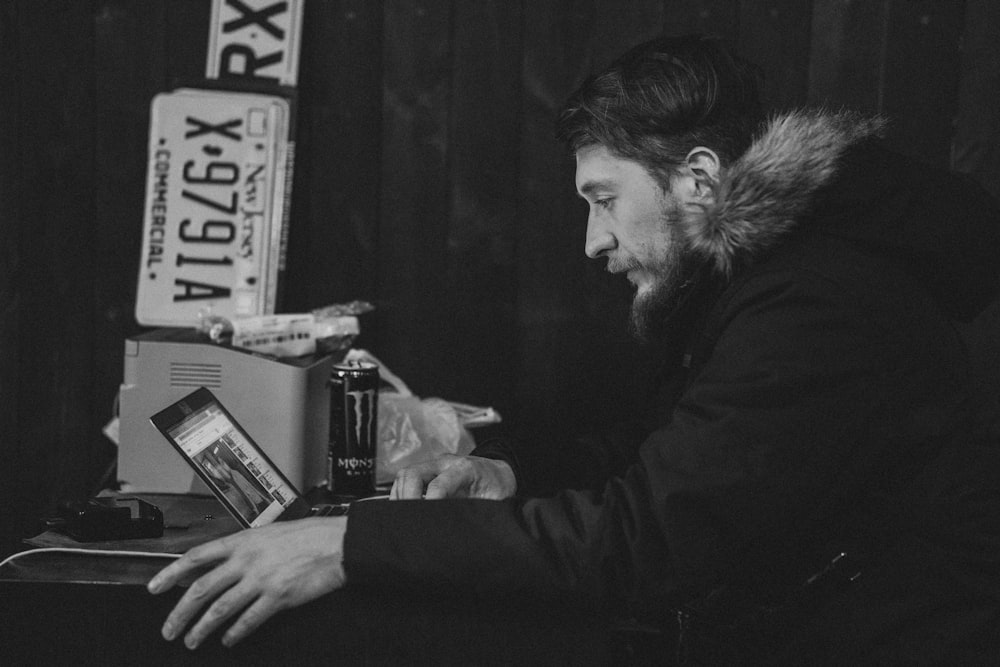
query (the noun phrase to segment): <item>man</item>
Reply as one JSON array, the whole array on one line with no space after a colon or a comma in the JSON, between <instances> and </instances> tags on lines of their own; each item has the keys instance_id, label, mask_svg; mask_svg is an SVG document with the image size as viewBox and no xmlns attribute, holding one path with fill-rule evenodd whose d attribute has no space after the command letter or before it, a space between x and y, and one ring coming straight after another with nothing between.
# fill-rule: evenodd
<instances>
[{"instance_id":1,"label":"man","mask_svg":"<svg viewBox=\"0 0 1000 667\"><path fill-rule=\"evenodd\" d=\"M926 169L884 151L878 139L883 122L848 113L796 112L762 120L755 71L710 38L662 38L634 48L572 95L558 122L559 135L577 155L576 190L590 205L585 250L635 286L632 322L637 334L669 351L662 390L635 424L589 449L606 482L598 489L568 490L549 498L526 498L513 446L498 441L483 444L470 457L441 459L399 474L391 494L398 501L355 504L348 519L312 519L252 530L194 549L149 582L158 593L207 566L165 622L167 639L185 633L189 647L234 618L222 641L237 641L278 610L308 601L344 585L424 587L488 596L501 593L612 602L624 613L679 622L683 651L705 661L943 662L997 649L998 554L996 440L981 432L967 354L954 323L972 319L994 298L1000 278L1000 214L980 190L963 179Z\"/></svg>"}]
</instances>

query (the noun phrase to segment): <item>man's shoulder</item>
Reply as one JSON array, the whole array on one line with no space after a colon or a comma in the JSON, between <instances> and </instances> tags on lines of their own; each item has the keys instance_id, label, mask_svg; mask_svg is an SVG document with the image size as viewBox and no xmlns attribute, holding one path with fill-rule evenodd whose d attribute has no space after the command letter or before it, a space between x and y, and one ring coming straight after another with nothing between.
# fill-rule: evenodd
<instances>
[{"instance_id":1,"label":"man's shoulder","mask_svg":"<svg viewBox=\"0 0 1000 667\"><path fill-rule=\"evenodd\" d=\"M880 291L891 291L897 299L901 293L915 294L919 289L900 263L860 244L817 230L802 230L766 257L744 270L731 282L723 293L722 302L748 298L758 298L762 291L791 290L802 293L824 294L831 298L841 295L855 300Z\"/></svg>"},{"instance_id":2,"label":"man's shoulder","mask_svg":"<svg viewBox=\"0 0 1000 667\"><path fill-rule=\"evenodd\" d=\"M708 324L717 333L735 319L780 311L785 318L826 318L830 327L850 321L875 329L890 338L897 338L892 332L902 333L918 330L950 340L951 320L925 288L902 263L856 243L820 232L800 233L766 259L747 269L728 286L709 310Z\"/></svg>"}]
</instances>

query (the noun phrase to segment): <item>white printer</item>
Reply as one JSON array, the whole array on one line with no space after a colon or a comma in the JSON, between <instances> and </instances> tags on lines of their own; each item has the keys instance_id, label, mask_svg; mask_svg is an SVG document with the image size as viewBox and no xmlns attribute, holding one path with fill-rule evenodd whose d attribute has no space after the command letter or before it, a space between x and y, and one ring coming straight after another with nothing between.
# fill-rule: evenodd
<instances>
[{"instance_id":1,"label":"white printer","mask_svg":"<svg viewBox=\"0 0 1000 667\"><path fill-rule=\"evenodd\" d=\"M303 493L325 481L329 412L329 377L334 357L321 354L279 359L208 342L205 336L190 328L161 328L125 340L124 377L120 391L119 422L118 479L129 492L172 493L208 493L208 489L150 422L150 416L203 385L212 391L272 460Z\"/></svg>"}]
</instances>

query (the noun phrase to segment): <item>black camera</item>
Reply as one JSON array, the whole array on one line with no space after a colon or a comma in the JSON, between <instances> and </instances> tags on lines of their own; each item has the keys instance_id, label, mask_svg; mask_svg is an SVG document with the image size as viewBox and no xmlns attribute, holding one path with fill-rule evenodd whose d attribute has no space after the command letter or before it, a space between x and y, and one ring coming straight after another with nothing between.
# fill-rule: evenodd
<instances>
[{"instance_id":1,"label":"black camera","mask_svg":"<svg viewBox=\"0 0 1000 667\"><path fill-rule=\"evenodd\" d=\"M103 498L84 501L70 501L59 504L59 518L48 522L51 527L55 528L81 542L87 542L162 537L164 528L163 515L158 507L139 498L127 497L123 498Z\"/></svg>"}]
</instances>

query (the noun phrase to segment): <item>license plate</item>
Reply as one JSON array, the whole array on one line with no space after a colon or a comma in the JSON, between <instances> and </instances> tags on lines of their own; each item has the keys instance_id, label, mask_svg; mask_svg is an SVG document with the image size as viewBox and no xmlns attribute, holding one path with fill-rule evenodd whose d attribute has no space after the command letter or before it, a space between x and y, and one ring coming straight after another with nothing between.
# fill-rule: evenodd
<instances>
[{"instance_id":1,"label":"license plate","mask_svg":"<svg viewBox=\"0 0 1000 667\"><path fill-rule=\"evenodd\" d=\"M206 77L210 79L231 79L264 81L292 87L297 85L298 65L304 0L213 0L206 68Z\"/></svg>"},{"instance_id":2,"label":"license plate","mask_svg":"<svg viewBox=\"0 0 1000 667\"><path fill-rule=\"evenodd\" d=\"M287 227L286 177L290 175L289 106L285 98L248 93L183 89L156 96L152 102L142 258L139 273L136 309L138 323L148 326L197 326L203 313L232 317L271 314L275 309Z\"/></svg>"}]
</instances>

